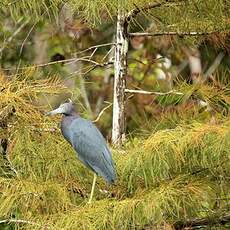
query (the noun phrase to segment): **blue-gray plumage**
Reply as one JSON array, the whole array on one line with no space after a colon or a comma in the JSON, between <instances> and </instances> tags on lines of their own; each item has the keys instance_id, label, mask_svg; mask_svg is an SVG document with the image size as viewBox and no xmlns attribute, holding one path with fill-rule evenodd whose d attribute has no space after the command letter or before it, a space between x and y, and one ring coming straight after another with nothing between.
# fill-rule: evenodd
<instances>
[{"instance_id":1,"label":"blue-gray plumage","mask_svg":"<svg viewBox=\"0 0 230 230\"><path fill-rule=\"evenodd\" d=\"M48 113L46 115L63 114L61 125L61 130L64 137L72 146L76 151L81 162L85 163L84 164L98 175L103 177L107 182L111 184L115 181L115 170L113 162L111 153L108 147L104 138L100 132L97 128L91 121L81 118L76 111L72 102L62 104L56 109Z\"/></svg>"},{"instance_id":2,"label":"blue-gray plumage","mask_svg":"<svg viewBox=\"0 0 230 230\"><path fill-rule=\"evenodd\" d=\"M64 116L62 120L61 127L62 133L65 138L73 147L78 154L79 159L88 167L96 173L101 176L109 183L113 183L115 180L115 172L111 154L102 135L96 127L91 121L84 119L75 115L71 116Z\"/></svg>"}]
</instances>

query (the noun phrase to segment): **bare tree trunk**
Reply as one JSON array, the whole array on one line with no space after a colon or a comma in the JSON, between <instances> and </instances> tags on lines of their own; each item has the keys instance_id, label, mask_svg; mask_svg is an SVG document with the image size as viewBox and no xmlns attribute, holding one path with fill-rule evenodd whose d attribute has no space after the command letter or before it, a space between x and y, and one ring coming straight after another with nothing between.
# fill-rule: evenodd
<instances>
[{"instance_id":1,"label":"bare tree trunk","mask_svg":"<svg viewBox=\"0 0 230 230\"><path fill-rule=\"evenodd\" d=\"M114 70L115 71L114 78L114 85L113 108L113 116L112 139L113 144L121 144L124 139L125 135L125 105L124 107L125 99L125 95L126 79L125 79L127 72L127 63L128 43L128 39L127 26L126 19L123 13L119 11L117 20L116 39L115 55Z\"/></svg>"},{"instance_id":2,"label":"bare tree trunk","mask_svg":"<svg viewBox=\"0 0 230 230\"><path fill-rule=\"evenodd\" d=\"M202 78L201 73L202 75L202 66L200 57L200 53L198 49L194 48L193 49L191 48L188 52L187 54L190 68L191 77L193 84L196 84L201 82Z\"/></svg>"}]
</instances>

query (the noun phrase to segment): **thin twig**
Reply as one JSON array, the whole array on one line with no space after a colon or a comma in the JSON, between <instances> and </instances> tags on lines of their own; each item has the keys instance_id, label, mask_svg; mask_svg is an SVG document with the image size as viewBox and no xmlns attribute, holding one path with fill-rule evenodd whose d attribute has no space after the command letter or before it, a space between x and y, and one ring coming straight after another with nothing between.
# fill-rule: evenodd
<instances>
[{"instance_id":1,"label":"thin twig","mask_svg":"<svg viewBox=\"0 0 230 230\"><path fill-rule=\"evenodd\" d=\"M44 63L31 65L31 66L24 67L18 68L21 70L31 68L36 68L45 67L51 65L63 63L65 63L65 65L71 64L73 62L84 61L88 60L89 62L89 59L85 59L91 56L85 56L87 57L79 58L73 58L62 60L55 61ZM10 70L12 69L6 68L3 70Z\"/></svg>"},{"instance_id":2,"label":"thin twig","mask_svg":"<svg viewBox=\"0 0 230 230\"><path fill-rule=\"evenodd\" d=\"M19 177L19 175L15 168L14 167L8 156L6 156L4 157L8 164L7 166L9 167L12 172L14 172L17 177Z\"/></svg>"},{"instance_id":3,"label":"thin twig","mask_svg":"<svg viewBox=\"0 0 230 230\"><path fill-rule=\"evenodd\" d=\"M95 120L93 120L94 123L99 121L99 120L105 111L106 110L112 106L112 103L110 103L110 104L102 109Z\"/></svg>"},{"instance_id":4,"label":"thin twig","mask_svg":"<svg viewBox=\"0 0 230 230\"><path fill-rule=\"evenodd\" d=\"M102 44L93 46L86 49L82 51L75 53L78 54L88 51L92 49L94 49L93 53L89 56L87 56L79 58L73 58L62 60L54 61L45 63L37 64L25 67L18 68L21 70L31 68L37 68L46 67L50 65L65 63L65 65L68 65L73 63L74 62L82 61L94 63L92 64L96 65L92 68L99 66L103 67L109 65L111 63L112 65L112 62L108 62L108 64L99 63L94 61L90 60L96 51L97 49L97 48L111 45L115 45L117 43L105 43L107 44ZM13 70L10 68L4 68L4 70ZM86 58L90 58L90 59L86 59ZM0 51L1 53L1 48ZM110 49L109 52L111 51Z\"/></svg>"},{"instance_id":5,"label":"thin twig","mask_svg":"<svg viewBox=\"0 0 230 230\"><path fill-rule=\"evenodd\" d=\"M5 41L3 45L0 49L0 54L5 48L7 43L10 43L13 39L26 25L29 21L29 19L27 20L13 33L6 41L6 43Z\"/></svg>"},{"instance_id":6,"label":"thin twig","mask_svg":"<svg viewBox=\"0 0 230 230\"><path fill-rule=\"evenodd\" d=\"M76 62L83 61L82 58L83 58L85 62L86 58L88 60L90 60L92 55L88 56L86 56L81 58L77 58L77 57L69 59L63 60L64 61L68 61L63 65L70 65Z\"/></svg>"},{"instance_id":7,"label":"thin twig","mask_svg":"<svg viewBox=\"0 0 230 230\"><path fill-rule=\"evenodd\" d=\"M110 49L105 55L102 59L103 61L110 55L114 48L114 47L113 45Z\"/></svg>"},{"instance_id":8,"label":"thin twig","mask_svg":"<svg viewBox=\"0 0 230 230\"><path fill-rule=\"evenodd\" d=\"M116 45L116 43L107 43L103 44L95 45L86 49L75 53L76 54L80 54L88 51L92 49L103 47L112 45Z\"/></svg>"},{"instance_id":9,"label":"thin twig","mask_svg":"<svg viewBox=\"0 0 230 230\"><path fill-rule=\"evenodd\" d=\"M36 21L32 26L28 33L27 34L27 35L23 41L22 44L20 48L19 56L21 56L22 52L24 46L26 41L30 35L37 23Z\"/></svg>"},{"instance_id":10,"label":"thin twig","mask_svg":"<svg viewBox=\"0 0 230 230\"><path fill-rule=\"evenodd\" d=\"M111 61L103 63L100 63L92 60L86 59L82 59L81 61L89 62L94 64L91 68L84 73L82 74L85 75L87 74L96 68L97 67L105 67L109 65L111 65L114 63ZM79 71L75 71L69 74L70 75L71 75L79 73Z\"/></svg>"},{"instance_id":11,"label":"thin twig","mask_svg":"<svg viewBox=\"0 0 230 230\"><path fill-rule=\"evenodd\" d=\"M0 224L5 223L11 223L26 224L30 224L34 225L41 226L41 225L35 222L30 221L26 220L18 219L7 219L3 220L0 220Z\"/></svg>"},{"instance_id":12,"label":"thin twig","mask_svg":"<svg viewBox=\"0 0 230 230\"><path fill-rule=\"evenodd\" d=\"M184 93L175 91L173 90L166 92L157 92L151 91L139 90L125 89L125 93L132 93L139 94L154 95L166 95L171 94L180 95L184 95Z\"/></svg>"},{"instance_id":13,"label":"thin twig","mask_svg":"<svg viewBox=\"0 0 230 230\"><path fill-rule=\"evenodd\" d=\"M91 59L96 52L98 48L95 48L91 55L90 55L89 59Z\"/></svg>"}]
</instances>

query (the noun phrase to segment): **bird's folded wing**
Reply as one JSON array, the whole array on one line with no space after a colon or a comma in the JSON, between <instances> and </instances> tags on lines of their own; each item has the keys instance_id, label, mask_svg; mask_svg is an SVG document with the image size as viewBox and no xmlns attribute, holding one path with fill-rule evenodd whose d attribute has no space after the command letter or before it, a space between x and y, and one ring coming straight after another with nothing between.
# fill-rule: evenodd
<instances>
[{"instance_id":1,"label":"bird's folded wing","mask_svg":"<svg viewBox=\"0 0 230 230\"><path fill-rule=\"evenodd\" d=\"M99 131L91 122L85 120L81 125L78 124L76 129L72 129L73 131L72 139L71 141L74 148L78 154L79 158L85 165L89 167L98 174L106 179L111 184L115 179L115 172L112 157L110 152L102 135Z\"/></svg>"}]
</instances>

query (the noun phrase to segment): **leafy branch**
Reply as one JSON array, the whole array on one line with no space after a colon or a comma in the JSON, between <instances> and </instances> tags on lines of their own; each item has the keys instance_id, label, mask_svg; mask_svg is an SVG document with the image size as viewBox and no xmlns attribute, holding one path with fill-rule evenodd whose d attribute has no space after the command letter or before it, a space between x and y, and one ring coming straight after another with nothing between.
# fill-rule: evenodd
<instances>
[{"instance_id":1,"label":"leafy branch","mask_svg":"<svg viewBox=\"0 0 230 230\"><path fill-rule=\"evenodd\" d=\"M169 6L176 3L177 4L178 4L178 0L177 2L173 1L165 0L162 2L157 2L159 3L153 2L155 3L150 3L142 7L140 7L136 6L136 8L132 10L128 13L126 17L126 21L129 22L132 18L136 17L139 13L143 12L159 7L167 5L169 5ZM188 0L186 0L179 0L179 2L184 2Z\"/></svg>"},{"instance_id":2,"label":"leafy branch","mask_svg":"<svg viewBox=\"0 0 230 230\"><path fill-rule=\"evenodd\" d=\"M186 228L187 229L194 229L198 227L204 227L208 225L208 226L219 225L219 224L224 225L228 223L230 223L230 214L226 213L228 214L217 215L213 215L201 218L197 218L185 220L181 220L174 223L173 225L175 229L176 230L181 230Z\"/></svg>"}]
</instances>

